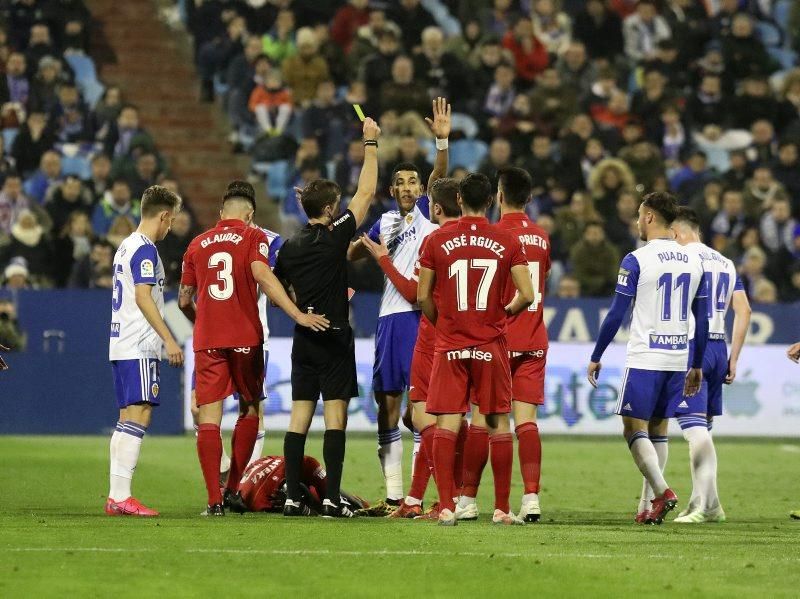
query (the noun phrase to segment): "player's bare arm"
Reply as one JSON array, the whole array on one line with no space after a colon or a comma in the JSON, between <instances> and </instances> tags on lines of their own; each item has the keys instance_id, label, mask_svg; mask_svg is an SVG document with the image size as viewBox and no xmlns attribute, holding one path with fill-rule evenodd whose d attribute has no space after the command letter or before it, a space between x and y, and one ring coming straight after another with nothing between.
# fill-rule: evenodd
<instances>
[{"instance_id":1,"label":"player's bare arm","mask_svg":"<svg viewBox=\"0 0 800 599\"><path fill-rule=\"evenodd\" d=\"M433 118L427 118L425 119L436 138L437 152L433 170L430 175L427 184L427 189L430 189L434 182L440 178L447 176L449 165L448 137L451 131L451 107L445 98L437 97L433 102Z\"/></svg>"},{"instance_id":2,"label":"player's bare arm","mask_svg":"<svg viewBox=\"0 0 800 599\"><path fill-rule=\"evenodd\" d=\"M517 314L528 308L533 302L535 297L531 279L530 271L526 265L516 265L511 268L512 279L517 290L513 299L505 308L506 312L512 316Z\"/></svg>"},{"instance_id":3,"label":"player's bare arm","mask_svg":"<svg viewBox=\"0 0 800 599\"><path fill-rule=\"evenodd\" d=\"M267 265L262 262L256 261L251 263L251 268L254 278L268 298L286 313L298 324L316 331L323 331L329 328L330 323L324 315L306 314L300 311L287 293L282 284Z\"/></svg>"},{"instance_id":4,"label":"player's bare arm","mask_svg":"<svg viewBox=\"0 0 800 599\"><path fill-rule=\"evenodd\" d=\"M183 353L170 331L162 317L155 302L152 297L152 285L141 284L135 286L135 299L137 306L151 326L163 341L169 364L176 367L181 366L184 361Z\"/></svg>"},{"instance_id":5,"label":"player's bare arm","mask_svg":"<svg viewBox=\"0 0 800 599\"><path fill-rule=\"evenodd\" d=\"M365 155L356 191L348 206L349 210L353 213L357 227L361 225L366 215L377 188L378 171L377 144L381 131L377 123L371 118L366 118L363 125L363 138L365 146Z\"/></svg>"},{"instance_id":6,"label":"player's bare arm","mask_svg":"<svg viewBox=\"0 0 800 599\"><path fill-rule=\"evenodd\" d=\"M789 359L796 363L800 362L800 341L790 346L787 351L787 355Z\"/></svg>"},{"instance_id":7,"label":"player's bare arm","mask_svg":"<svg viewBox=\"0 0 800 599\"><path fill-rule=\"evenodd\" d=\"M194 323L196 319L196 305L194 299L196 292L196 287L183 284L181 284L179 290L179 296L178 300L180 309L187 319Z\"/></svg>"},{"instance_id":8,"label":"player's bare arm","mask_svg":"<svg viewBox=\"0 0 800 599\"><path fill-rule=\"evenodd\" d=\"M421 266L419 274L419 281L417 293L417 300L423 313L434 326L437 320L437 311L436 306L433 300L433 291L436 279L434 271Z\"/></svg>"},{"instance_id":9,"label":"player's bare arm","mask_svg":"<svg viewBox=\"0 0 800 599\"><path fill-rule=\"evenodd\" d=\"M728 365L728 372L725 379L725 384L731 384L735 379L738 360L748 331L752 311L745 291L740 290L733 293L731 302L731 306L734 312L734 317L731 350Z\"/></svg>"},{"instance_id":10,"label":"player's bare arm","mask_svg":"<svg viewBox=\"0 0 800 599\"><path fill-rule=\"evenodd\" d=\"M587 378L589 382L593 388L597 388L599 376L603 365L599 362L593 362L593 361L589 363L587 371Z\"/></svg>"}]
</instances>

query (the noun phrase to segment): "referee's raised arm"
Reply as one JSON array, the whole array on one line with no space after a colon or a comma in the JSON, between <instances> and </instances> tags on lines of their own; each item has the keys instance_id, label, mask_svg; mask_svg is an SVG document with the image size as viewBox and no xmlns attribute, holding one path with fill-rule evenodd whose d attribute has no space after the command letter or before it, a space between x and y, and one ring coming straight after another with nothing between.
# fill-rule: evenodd
<instances>
[{"instance_id":1,"label":"referee's raised arm","mask_svg":"<svg viewBox=\"0 0 800 599\"><path fill-rule=\"evenodd\" d=\"M358 183L358 187L348 206L356 221L356 227L361 226L377 188L378 172L378 162L377 157L378 141L381 131L377 123L371 118L365 118L363 125L363 141L365 148L365 156Z\"/></svg>"}]
</instances>

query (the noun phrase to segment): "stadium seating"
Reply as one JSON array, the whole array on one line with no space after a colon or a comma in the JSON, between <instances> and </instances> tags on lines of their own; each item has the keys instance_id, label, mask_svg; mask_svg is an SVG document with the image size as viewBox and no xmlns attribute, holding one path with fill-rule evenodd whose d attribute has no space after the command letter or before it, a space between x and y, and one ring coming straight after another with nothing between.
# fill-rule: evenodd
<instances>
[{"instance_id":1,"label":"stadium seating","mask_svg":"<svg viewBox=\"0 0 800 599\"><path fill-rule=\"evenodd\" d=\"M484 141L473 139L466 139L453 142L450 146L449 160L451 168L460 167L470 170L476 170L488 152L488 146Z\"/></svg>"}]
</instances>

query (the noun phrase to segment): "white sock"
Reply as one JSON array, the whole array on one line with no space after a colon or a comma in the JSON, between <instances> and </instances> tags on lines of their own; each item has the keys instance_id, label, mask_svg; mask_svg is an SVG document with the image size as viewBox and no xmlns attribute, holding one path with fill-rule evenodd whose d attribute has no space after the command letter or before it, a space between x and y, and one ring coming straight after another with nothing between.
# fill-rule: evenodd
<instances>
[{"instance_id":1,"label":"white sock","mask_svg":"<svg viewBox=\"0 0 800 599\"><path fill-rule=\"evenodd\" d=\"M653 436L650 440L656 451L660 468L662 473L664 472L668 457L668 436ZM639 513L645 510L649 510L651 506L651 501L656 497L646 478L643 478L643 486L639 506Z\"/></svg>"},{"instance_id":2,"label":"white sock","mask_svg":"<svg viewBox=\"0 0 800 599\"><path fill-rule=\"evenodd\" d=\"M717 459L713 441L706 427L698 425L683 429L684 437L689 444L690 458L693 474L693 496L698 496L692 505L694 509L707 511L719 507L719 500L717 495L716 482Z\"/></svg>"},{"instance_id":3,"label":"white sock","mask_svg":"<svg viewBox=\"0 0 800 599\"><path fill-rule=\"evenodd\" d=\"M119 434L116 451L116 461L112 463L110 481L110 498L115 501L123 501L131 496L131 484L133 475L137 465L143 438L146 431L146 427L128 420L123 426Z\"/></svg>"},{"instance_id":4,"label":"white sock","mask_svg":"<svg viewBox=\"0 0 800 599\"><path fill-rule=\"evenodd\" d=\"M417 498L411 497L410 495L406 497L404 501L406 505L412 506L417 505L422 505L422 500Z\"/></svg>"},{"instance_id":5,"label":"white sock","mask_svg":"<svg viewBox=\"0 0 800 599\"><path fill-rule=\"evenodd\" d=\"M110 461L110 473L109 471L110 480L117 467L117 463L118 445L123 425L122 421L118 421L116 425L115 430L112 434L109 445ZM108 497L113 498L111 486L110 488Z\"/></svg>"},{"instance_id":6,"label":"white sock","mask_svg":"<svg viewBox=\"0 0 800 599\"><path fill-rule=\"evenodd\" d=\"M378 437L379 443L378 450L378 454L385 481L386 489L386 498L392 500L399 500L403 498L403 483L402 466L403 448L401 434L399 428L397 427L384 431L378 431Z\"/></svg>"},{"instance_id":7,"label":"white sock","mask_svg":"<svg viewBox=\"0 0 800 599\"><path fill-rule=\"evenodd\" d=\"M416 461L417 456L419 452L421 444L421 436L418 431L414 430L413 435L414 442L413 447L411 463L411 476L413 479L415 469Z\"/></svg>"},{"instance_id":8,"label":"white sock","mask_svg":"<svg viewBox=\"0 0 800 599\"><path fill-rule=\"evenodd\" d=\"M256 460L261 458L265 439L265 431L262 430L258 432L256 440L254 446L253 452L248 463L248 466Z\"/></svg>"},{"instance_id":9,"label":"white sock","mask_svg":"<svg viewBox=\"0 0 800 599\"><path fill-rule=\"evenodd\" d=\"M458 500L458 508L464 509L471 505L476 503L476 498L472 497L464 496L462 495Z\"/></svg>"},{"instance_id":10,"label":"white sock","mask_svg":"<svg viewBox=\"0 0 800 599\"><path fill-rule=\"evenodd\" d=\"M524 494L522 497L522 503L523 505L528 502L533 501L539 502L539 498L537 493L530 493L528 494Z\"/></svg>"},{"instance_id":11,"label":"white sock","mask_svg":"<svg viewBox=\"0 0 800 599\"><path fill-rule=\"evenodd\" d=\"M658 455L646 432L640 431L633 434L629 441L629 448L635 462L640 471L650 484L655 494L661 496L668 487L660 469Z\"/></svg>"}]
</instances>

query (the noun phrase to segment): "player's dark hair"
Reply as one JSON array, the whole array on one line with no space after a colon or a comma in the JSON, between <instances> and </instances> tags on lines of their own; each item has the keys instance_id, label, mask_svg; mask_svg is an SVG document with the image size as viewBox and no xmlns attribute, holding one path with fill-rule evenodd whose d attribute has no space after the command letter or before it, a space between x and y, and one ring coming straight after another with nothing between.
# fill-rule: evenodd
<instances>
[{"instance_id":1,"label":"player's dark hair","mask_svg":"<svg viewBox=\"0 0 800 599\"><path fill-rule=\"evenodd\" d=\"M164 187L158 185L154 185L149 187L143 192L141 202L141 214L143 218L147 218L155 216L159 213L165 211L176 212L179 208L181 204L181 198Z\"/></svg>"},{"instance_id":2,"label":"player's dark hair","mask_svg":"<svg viewBox=\"0 0 800 599\"><path fill-rule=\"evenodd\" d=\"M459 188L458 182L452 178L440 178L435 180L428 192L431 202L440 206L444 215L450 218L458 218L461 214L457 199Z\"/></svg>"},{"instance_id":3,"label":"player's dark hair","mask_svg":"<svg viewBox=\"0 0 800 599\"><path fill-rule=\"evenodd\" d=\"M521 168L515 167L506 167L498 170L498 188L502 190L505 202L510 206L514 208L521 208L525 206L530 199L533 185L531 177L527 171Z\"/></svg>"},{"instance_id":4,"label":"player's dark hair","mask_svg":"<svg viewBox=\"0 0 800 599\"><path fill-rule=\"evenodd\" d=\"M417 175L418 179L421 177L419 168L413 163L409 162L402 162L397 164L392 171L391 178L391 184L394 185L396 176L400 171L414 171Z\"/></svg>"},{"instance_id":5,"label":"player's dark hair","mask_svg":"<svg viewBox=\"0 0 800 599\"><path fill-rule=\"evenodd\" d=\"M690 227L694 231L699 232L700 228L700 222L696 211L687 207L679 207L674 222L684 224Z\"/></svg>"},{"instance_id":6,"label":"player's dark hair","mask_svg":"<svg viewBox=\"0 0 800 599\"><path fill-rule=\"evenodd\" d=\"M325 207L335 204L342 194L339 186L336 182L326 179L317 179L305 186L301 193L300 198L301 204L306 215L309 219L318 218L323 215Z\"/></svg>"},{"instance_id":7,"label":"player's dark hair","mask_svg":"<svg viewBox=\"0 0 800 599\"><path fill-rule=\"evenodd\" d=\"M491 182L487 176L479 173L469 173L463 178L459 184L459 193L464 204L472 211L485 211L492 202L493 191Z\"/></svg>"},{"instance_id":8,"label":"player's dark hair","mask_svg":"<svg viewBox=\"0 0 800 599\"><path fill-rule=\"evenodd\" d=\"M223 205L230 200L242 200L248 202L254 210L256 205L256 204L254 187L249 182L240 180L235 180L229 183L223 196L222 201Z\"/></svg>"},{"instance_id":9,"label":"player's dark hair","mask_svg":"<svg viewBox=\"0 0 800 599\"><path fill-rule=\"evenodd\" d=\"M643 205L654 212L663 220L666 225L670 225L676 218L678 211L678 205L675 197L668 193L664 192L654 192L645 195L642 201Z\"/></svg>"}]
</instances>

